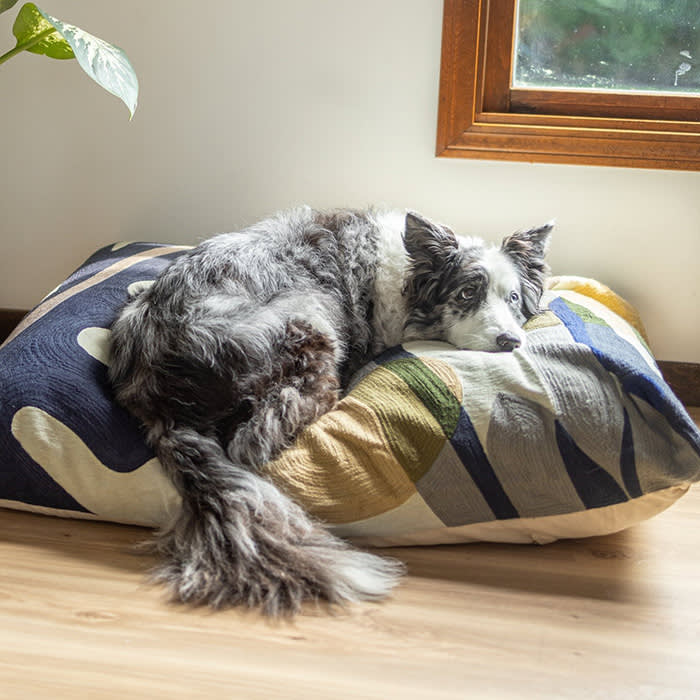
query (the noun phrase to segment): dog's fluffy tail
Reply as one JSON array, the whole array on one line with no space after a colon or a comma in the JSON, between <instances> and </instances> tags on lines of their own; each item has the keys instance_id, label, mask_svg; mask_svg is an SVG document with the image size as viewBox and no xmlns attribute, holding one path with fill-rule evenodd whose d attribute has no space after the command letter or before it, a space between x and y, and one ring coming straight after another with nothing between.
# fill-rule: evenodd
<instances>
[{"instance_id":1,"label":"dog's fluffy tail","mask_svg":"<svg viewBox=\"0 0 700 700\"><path fill-rule=\"evenodd\" d=\"M153 548L165 559L153 574L156 580L166 584L178 600L195 604L208 604L215 607L242 604L262 607L267 614L276 615L297 612L303 600L323 598L334 604L383 598L395 586L404 568L399 562L356 550L332 535L268 481L230 462L217 440L203 436L190 429L173 429L156 440L158 456L183 496L182 510L173 523L158 532Z\"/></svg>"}]
</instances>

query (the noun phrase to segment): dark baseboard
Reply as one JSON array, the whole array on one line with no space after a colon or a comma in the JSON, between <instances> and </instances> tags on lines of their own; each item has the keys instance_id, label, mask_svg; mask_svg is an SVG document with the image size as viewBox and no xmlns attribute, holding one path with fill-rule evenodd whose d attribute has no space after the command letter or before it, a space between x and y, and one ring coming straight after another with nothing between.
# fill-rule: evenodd
<instances>
[{"instance_id":1,"label":"dark baseboard","mask_svg":"<svg viewBox=\"0 0 700 700\"><path fill-rule=\"evenodd\" d=\"M25 310L7 309L0 309L0 344L4 341L27 313L29 312Z\"/></svg>"},{"instance_id":2,"label":"dark baseboard","mask_svg":"<svg viewBox=\"0 0 700 700\"><path fill-rule=\"evenodd\" d=\"M666 361L658 361L658 364L665 379L679 399L687 406L700 406L700 364L694 363Z\"/></svg>"},{"instance_id":3,"label":"dark baseboard","mask_svg":"<svg viewBox=\"0 0 700 700\"><path fill-rule=\"evenodd\" d=\"M700 406L700 363L694 363L667 361L659 361L658 363L665 379L679 399L686 405L695 406ZM5 309L0 309L0 344L7 337L26 314L27 310Z\"/></svg>"}]
</instances>

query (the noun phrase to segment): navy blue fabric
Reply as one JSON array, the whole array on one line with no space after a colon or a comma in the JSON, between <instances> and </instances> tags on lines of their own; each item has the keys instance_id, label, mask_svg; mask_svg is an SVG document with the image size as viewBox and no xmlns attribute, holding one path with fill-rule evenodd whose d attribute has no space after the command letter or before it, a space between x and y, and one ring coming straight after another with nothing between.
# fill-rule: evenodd
<instances>
[{"instance_id":1,"label":"navy blue fabric","mask_svg":"<svg viewBox=\"0 0 700 700\"><path fill-rule=\"evenodd\" d=\"M50 299L70 289L128 256L134 255L150 249L170 247L165 244L136 242L112 250L114 246L107 246L98 250L93 254L55 290L46 298ZM166 259L176 257L182 253L177 251L169 256L162 256ZM153 269L159 270L163 267L156 262ZM143 262L146 267L139 268L145 272L148 268L146 261Z\"/></svg>"},{"instance_id":2,"label":"navy blue fabric","mask_svg":"<svg viewBox=\"0 0 700 700\"><path fill-rule=\"evenodd\" d=\"M581 500L588 509L607 506L628 500L627 496L611 475L601 466L594 461L580 449L571 436L563 427L559 421L555 421L555 434L560 453L571 480Z\"/></svg>"},{"instance_id":3,"label":"navy blue fabric","mask_svg":"<svg viewBox=\"0 0 700 700\"><path fill-rule=\"evenodd\" d=\"M624 424L620 454L620 469L625 487L630 497L635 498L641 496L643 492L640 483L638 474L636 468L636 463L633 438L629 416L627 411L623 409L624 417Z\"/></svg>"},{"instance_id":4,"label":"navy blue fabric","mask_svg":"<svg viewBox=\"0 0 700 700\"><path fill-rule=\"evenodd\" d=\"M497 519L519 518L518 512L505 491L486 455L472 423L465 410L461 409L458 423L454 433L449 440L451 444L487 503Z\"/></svg>"},{"instance_id":5,"label":"navy blue fabric","mask_svg":"<svg viewBox=\"0 0 700 700\"><path fill-rule=\"evenodd\" d=\"M569 302L559 297L552 301L549 307L565 325L575 341L587 345L604 368L615 375L626 393L641 398L665 417L673 429L684 437L698 455L700 455L700 444L697 428L688 415L683 406L667 384L661 377L654 373L634 347L600 319L595 319L591 322L586 321L587 310L585 315L579 315Z\"/></svg>"},{"instance_id":6,"label":"navy blue fabric","mask_svg":"<svg viewBox=\"0 0 700 700\"><path fill-rule=\"evenodd\" d=\"M87 353L78 343L79 333L88 328L109 328L125 300L130 284L152 279L185 250L136 259L132 257L162 244L135 243L115 249L108 246L96 252L35 310L48 310L0 349L0 499L68 511L86 512L85 507L74 499L31 458L12 434L12 418L26 405L42 409L75 433L105 466L116 472L132 472L153 457L138 422L114 403L104 364ZM574 342L590 346L600 364L618 377L623 390L653 405L700 455L700 435L666 384L653 373L636 349L603 323L590 319L590 312L580 313L561 298L549 306L570 332ZM556 426L557 445L568 472L587 509L620 502L642 494L637 474L632 433L626 413L620 465L624 489L610 474L588 457L558 422ZM462 406L454 433L446 436L497 520L506 520L520 517L484 450L467 411ZM374 361L380 364L414 356L400 346L387 351ZM132 264L118 272L112 266L128 258ZM95 278L109 268L111 276Z\"/></svg>"},{"instance_id":7,"label":"navy blue fabric","mask_svg":"<svg viewBox=\"0 0 700 700\"><path fill-rule=\"evenodd\" d=\"M496 519L518 518L519 514L505 491L486 455L475 431L472 422L465 410L460 406L459 417L453 434L446 436L494 515ZM415 355L400 346L396 346L385 351L375 358L375 363L383 365L404 359L415 359ZM431 410L435 416L439 407L433 406ZM419 399L425 403L427 397L418 395Z\"/></svg>"},{"instance_id":8,"label":"navy blue fabric","mask_svg":"<svg viewBox=\"0 0 700 700\"><path fill-rule=\"evenodd\" d=\"M12 420L18 410L25 406L37 407L57 418L79 436L102 463L116 472L132 471L154 456L145 443L140 427L133 418L114 403L107 379L107 368L78 345L78 334L89 327L109 328L119 309L127 299L127 287L134 282L152 279L181 252L158 257L147 258L99 283L69 296L0 349L0 498L52 508L86 511L28 455L12 434ZM161 246L139 243L126 246L114 251L109 246L97 252L37 308L50 303L58 295L89 279L114 263L147 249Z\"/></svg>"}]
</instances>

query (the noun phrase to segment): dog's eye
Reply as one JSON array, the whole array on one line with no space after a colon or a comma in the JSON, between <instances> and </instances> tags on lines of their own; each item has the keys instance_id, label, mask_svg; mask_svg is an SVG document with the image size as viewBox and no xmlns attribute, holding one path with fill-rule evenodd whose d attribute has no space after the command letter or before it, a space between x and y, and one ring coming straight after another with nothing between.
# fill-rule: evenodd
<instances>
[{"instance_id":1,"label":"dog's eye","mask_svg":"<svg viewBox=\"0 0 700 700\"><path fill-rule=\"evenodd\" d=\"M464 288L458 292L458 299L461 301L465 301L465 302L470 300L472 296L472 292L469 288Z\"/></svg>"},{"instance_id":2,"label":"dog's eye","mask_svg":"<svg viewBox=\"0 0 700 700\"><path fill-rule=\"evenodd\" d=\"M515 304L519 303L520 299L520 295L515 291L511 291L510 295L509 296L509 302L513 304Z\"/></svg>"}]
</instances>

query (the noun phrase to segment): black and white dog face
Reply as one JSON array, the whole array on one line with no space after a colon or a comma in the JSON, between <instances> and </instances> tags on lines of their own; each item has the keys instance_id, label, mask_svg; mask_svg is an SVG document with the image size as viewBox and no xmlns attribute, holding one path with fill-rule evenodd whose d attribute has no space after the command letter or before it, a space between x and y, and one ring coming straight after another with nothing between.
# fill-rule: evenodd
<instances>
[{"instance_id":1,"label":"black and white dog face","mask_svg":"<svg viewBox=\"0 0 700 700\"><path fill-rule=\"evenodd\" d=\"M431 222L417 214L409 213L406 218L404 242L411 266L405 288L409 312L406 328L408 336L433 337L443 339L462 349L490 351L511 351L525 343L524 322L539 311L539 304L548 268L545 262L545 254L553 223L505 237L500 247L488 247L479 239L460 239L448 228Z\"/></svg>"}]
</instances>

